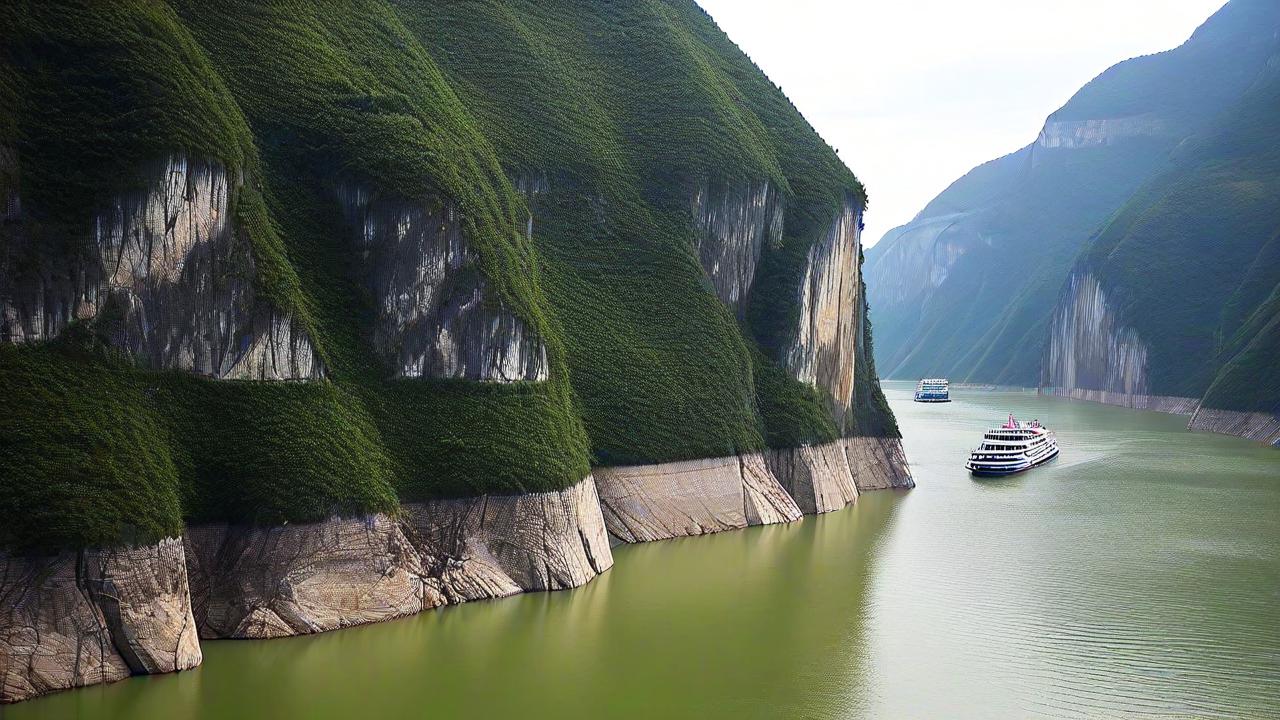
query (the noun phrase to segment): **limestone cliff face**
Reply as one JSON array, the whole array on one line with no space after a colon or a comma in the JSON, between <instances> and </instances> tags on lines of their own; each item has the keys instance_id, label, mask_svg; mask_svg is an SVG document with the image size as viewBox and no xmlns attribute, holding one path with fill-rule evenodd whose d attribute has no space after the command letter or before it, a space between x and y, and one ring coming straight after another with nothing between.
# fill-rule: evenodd
<instances>
[{"instance_id":1,"label":"limestone cliff face","mask_svg":"<svg viewBox=\"0 0 1280 720\"><path fill-rule=\"evenodd\" d=\"M782 197L768 181L731 185L704 181L696 186L690 201L697 237L699 259L719 298L737 310L741 310L751 289L762 250L768 244L781 242L784 218Z\"/></svg>"},{"instance_id":2,"label":"limestone cliff face","mask_svg":"<svg viewBox=\"0 0 1280 720\"><path fill-rule=\"evenodd\" d=\"M1053 316L1044 364L1044 386L1053 394L1136 408L1181 414L1193 413L1198 402L1191 398L1150 395L1147 368L1148 347L1137 332L1119 322L1105 292L1095 277L1088 273L1075 273L1070 278Z\"/></svg>"},{"instance_id":3,"label":"limestone cliff face","mask_svg":"<svg viewBox=\"0 0 1280 720\"><path fill-rule=\"evenodd\" d=\"M808 514L824 513L842 509L858 499L858 487L849 464L844 441L791 449L769 450L764 454L769 468L803 513Z\"/></svg>"},{"instance_id":4,"label":"limestone cliff face","mask_svg":"<svg viewBox=\"0 0 1280 720\"><path fill-rule=\"evenodd\" d=\"M0 702L13 702L53 691L125 678L131 675L179 671L199 665L202 658L190 605L183 545L175 538L154 545L133 548L91 549L42 557L17 557L0 554Z\"/></svg>"},{"instance_id":5,"label":"limestone cliff face","mask_svg":"<svg viewBox=\"0 0 1280 720\"><path fill-rule=\"evenodd\" d=\"M1112 145L1137 137L1163 135L1171 132L1170 122L1156 116L1140 116L1071 120L1060 120L1051 116L1043 127L1036 141L1037 148L1056 149L1073 149Z\"/></svg>"},{"instance_id":6,"label":"limestone cliff face","mask_svg":"<svg viewBox=\"0 0 1280 720\"><path fill-rule=\"evenodd\" d=\"M862 299L859 293L861 209L852 199L847 199L824 236L810 248L799 293L799 323L794 340L785 357L786 368L799 380L815 386L829 395L837 412L837 424L842 431L846 429L846 416L852 405L856 350L860 337Z\"/></svg>"},{"instance_id":7,"label":"limestone cliff face","mask_svg":"<svg viewBox=\"0 0 1280 720\"><path fill-rule=\"evenodd\" d=\"M843 440L848 463L859 492L894 489L909 489L915 486L900 438L854 437Z\"/></svg>"},{"instance_id":8,"label":"limestone cliff face","mask_svg":"<svg viewBox=\"0 0 1280 720\"><path fill-rule=\"evenodd\" d=\"M597 468L595 473L601 507L609 533L626 542L641 542L704 534L756 525L790 522L802 517L801 510L770 471L764 457L759 453L648 465Z\"/></svg>"},{"instance_id":9,"label":"limestone cliff face","mask_svg":"<svg viewBox=\"0 0 1280 720\"><path fill-rule=\"evenodd\" d=\"M359 186L342 186L337 194L349 223L359 230L355 240L363 258L365 280L377 303L378 317L373 340L378 351L399 377L449 378L499 382L546 380L548 371L545 346L518 317L490 296L476 256L463 237L461 216L451 203L428 204L380 198Z\"/></svg>"},{"instance_id":10,"label":"limestone cliff face","mask_svg":"<svg viewBox=\"0 0 1280 720\"><path fill-rule=\"evenodd\" d=\"M984 240L972 232L970 227L961 223L970 213L959 212L926 218L918 218L908 225L891 232L893 241L882 250L880 261L867 267L867 285L876 288L876 294L883 302L899 305L923 300L923 296L943 285L957 261Z\"/></svg>"},{"instance_id":11,"label":"limestone cliff face","mask_svg":"<svg viewBox=\"0 0 1280 720\"><path fill-rule=\"evenodd\" d=\"M399 517L334 518L320 523L263 528L211 525L188 528L187 539L192 601L201 638L268 638L318 632L403 616L448 604L506 596L526 591L565 589L580 586L611 567L613 561L592 477L564 491L511 496L489 496L403 505Z\"/></svg>"},{"instance_id":12,"label":"limestone cliff face","mask_svg":"<svg viewBox=\"0 0 1280 720\"><path fill-rule=\"evenodd\" d=\"M247 379L312 379L324 373L305 332L294 319L257 297L253 253L246 236L235 229L229 206L234 181L221 165L175 156L149 170L143 189L121 194L94 214L85 236L66 240L68 245L53 252L25 226L20 196L14 190L6 201L5 222L11 228L7 251L0 259L0 339L11 342L52 340L74 320L95 321L117 346L152 368L184 370L216 378Z\"/></svg>"}]
</instances>

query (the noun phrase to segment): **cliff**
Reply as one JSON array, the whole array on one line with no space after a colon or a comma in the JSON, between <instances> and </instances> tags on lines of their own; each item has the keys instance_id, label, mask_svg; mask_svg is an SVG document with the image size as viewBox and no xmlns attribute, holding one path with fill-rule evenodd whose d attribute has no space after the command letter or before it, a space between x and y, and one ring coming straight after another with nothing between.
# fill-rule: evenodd
<instances>
[{"instance_id":1,"label":"cliff","mask_svg":"<svg viewBox=\"0 0 1280 720\"><path fill-rule=\"evenodd\" d=\"M1066 104L1048 117L1035 140L1020 150L975 168L934 199L909 224L891 231L867 253L867 280L870 302L881 330L876 342L880 366L886 377L905 378L940 375L955 381L1024 386L1064 384L1042 378L1042 360L1065 372L1063 343L1075 332L1065 288L1095 277L1114 312L1128 302L1091 267L1076 273L1077 258L1123 206L1180 161L1193 141L1240 101L1264 73L1275 50L1280 8L1264 0L1232 0L1205 22L1183 45L1169 51L1120 62L1081 88ZM1197 390L1161 384L1157 363L1151 395L1198 398ZM1084 352L1091 357L1138 346L1116 334L1114 346L1098 345ZM1104 382L1087 386L1090 391L1144 395L1147 390L1125 391ZM1092 360L1079 356L1075 372L1093 373ZM1112 365L1109 372L1133 375L1135 366ZM1207 255L1208 262L1236 262ZM1132 363L1136 357L1127 353L1121 362ZM1122 321L1116 332L1135 325Z\"/></svg>"},{"instance_id":2,"label":"cliff","mask_svg":"<svg viewBox=\"0 0 1280 720\"><path fill-rule=\"evenodd\" d=\"M1139 189L1080 253L1055 310L1044 366L1044 383L1059 393L1101 401L1192 415L1189 428L1224 432L1274 444L1280 419L1280 379L1275 328L1280 316L1280 206L1266 189L1280 181L1280 158L1275 145L1280 133L1280 46L1277 42L1265 66L1239 101L1203 129L1185 139L1172 158L1172 166Z\"/></svg>"},{"instance_id":3,"label":"cliff","mask_svg":"<svg viewBox=\"0 0 1280 720\"><path fill-rule=\"evenodd\" d=\"M172 0L110 4L15 2L0 7L0 539L11 585L0 610L30 630L3 647L4 700L197 663L199 650L149 660L145 644L187 648L191 637L277 637L387 619L458 601L580 586L612 565L607 534L634 541L793 520L854 502L857 488L909 486L894 423L874 373L861 269L862 185L770 80L689 0L596 4L518 0L488 4L371 0L308 7ZM140 629L91 597L68 624L21 597L67 596L85 576L41 586L42 567L61 578L75 553L128 553L138 601L166 609L168 621ZM72 642L100 648L84 660L65 654Z\"/></svg>"}]
</instances>

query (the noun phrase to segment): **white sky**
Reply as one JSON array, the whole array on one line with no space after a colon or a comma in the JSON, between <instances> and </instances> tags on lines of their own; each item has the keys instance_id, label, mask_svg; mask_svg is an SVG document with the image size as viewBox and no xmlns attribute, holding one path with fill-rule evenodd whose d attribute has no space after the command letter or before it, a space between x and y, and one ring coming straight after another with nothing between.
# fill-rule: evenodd
<instances>
[{"instance_id":1,"label":"white sky","mask_svg":"<svg viewBox=\"0 0 1280 720\"><path fill-rule=\"evenodd\" d=\"M698 0L720 26L784 91L866 185L871 199L863 241L869 247L890 229L911 219L930 199L971 168L1034 141L1045 118L1084 84L1109 66L1124 59L1176 47L1226 0L785 0Z\"/></svg>"}]
</instances>

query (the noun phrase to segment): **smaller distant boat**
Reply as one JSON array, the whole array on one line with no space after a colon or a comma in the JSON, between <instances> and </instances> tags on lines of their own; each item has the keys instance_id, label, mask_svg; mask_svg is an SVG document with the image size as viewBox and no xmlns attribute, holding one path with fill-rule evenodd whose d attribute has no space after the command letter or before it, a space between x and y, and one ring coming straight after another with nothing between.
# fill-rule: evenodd
<instances>
[{"instance_id":1,"label":"smaller distant boat","mask_svg":"<svg viewBox=\"0 0 1280 720\"><path fill-rule=\"evenodd\" d=\"M972 451L965 466L974 476L1003 476L1022 472L1048 461L1059 454L1055 434L1042 426L1038 420L1024 425L1010 414L1008 421L1003 426L986 431L980 446Z\"/></svg>"},{"instance_id":2,"label":"smaller distant boat","mask_svg":"<svg viewBox=\"0 0 1280 720\"><path fill-rule=\"evenodd\" d=\"M936 379L923 379L919 381L914 397L915 402L950 402L949 393L949 383L947 379L943 378Z\"/></svg>"}]
</instances>

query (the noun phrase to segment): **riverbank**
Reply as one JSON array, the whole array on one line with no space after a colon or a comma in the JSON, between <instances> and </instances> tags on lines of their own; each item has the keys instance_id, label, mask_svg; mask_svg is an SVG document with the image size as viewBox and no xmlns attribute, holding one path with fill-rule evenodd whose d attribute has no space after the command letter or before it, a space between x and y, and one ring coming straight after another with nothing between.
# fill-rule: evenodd
<instances>
[{"instance_id":1,"label":"riverbank","mask_svg":"<svg viewBox=\"0 0 1280 720\"><path fill-rule=\"evenodd\" d=\"M888 438L854 438L816 447L754 455L627 468L603 468L565 491L512 496L487 495L473 498L405 504L395 518L382 514L276 527L200 525L158 545L27 557L0 557L0 701L16 702L56 691L193 668L202 661L200 639L266 639L311 634L400 618L447 605L583 586L614 566L609 538L634 543L796 521L805 513L833 512L857 501L859 491L914 487L899 440Z\"/></svg>"},{"instance_id":2,"label":"riverbank","mask_svg":"<svg viewBox=\"0 0 1280 720\"><path fill-rule=\"evenodd\" d=\"M465 604L339 632L275 640L204 643L205 663L196 670L61 693L4 708L5 720L266 720L283 717L400 717L430 710L433 717L598 717L615 720L697 716L709 720L806 717L884 720L943 717L955 720L1084 720L1128 716L1261 718L1280 705L1280 670L1272 660L1280 641L1280 607L1274 601L1274 578L1279 577L1280 455L1264 446L1229 436L1186 432L1183 417L1018 393L963 392L949 405L912 404L910 382L887 387L919 487L908 493L863 493L854 507L793 522L654 543L614 546L615 567L579 589ZM983 428L1009 413L1051 421L1064 452L1058 461L1015 478L974 482L960 465Z\"/></svg>"}]
</instances>

